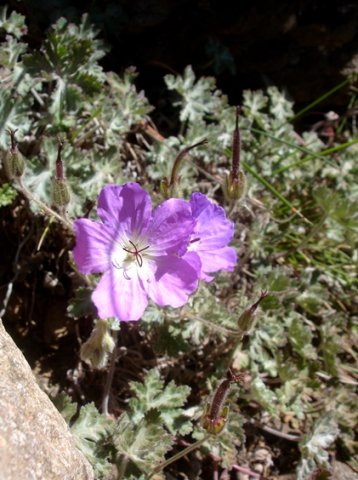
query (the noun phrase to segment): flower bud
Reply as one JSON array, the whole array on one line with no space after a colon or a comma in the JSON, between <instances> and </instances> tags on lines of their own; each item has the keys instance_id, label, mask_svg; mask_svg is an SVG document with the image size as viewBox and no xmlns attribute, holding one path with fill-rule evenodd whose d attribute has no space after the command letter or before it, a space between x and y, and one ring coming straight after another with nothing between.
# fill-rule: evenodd
<instances>
[{"instance_id":1,"label":"flower bud","mask_svg":"<svg viewBox=\"0 0 358 480\"><path fill-rule=\"evenodd\" d=\"M11 146L9 150L5 155L3 161L5 172L9 180L13 179L17 177L21 177L24 171L25 167L25 163L24 159L22 155L19 151L16 143L15 134L17 130L13 130L9 129L8 132L10 136L11 140Z\"/></svg>"},{"instance_id":2,"label":"flower bud","mask_svg":"<svg viewBox=\"0 0 358 480\"><path fill-rule=\"evenodd\" d=\"M107 363L109 354L112 353L115 347L115 341L112 336L110 328L106 320L97 320L96 324L88 340L82 344L80 351L80 358L94 368L101 369L105 367Z\"/></svg>"}]
</instances>

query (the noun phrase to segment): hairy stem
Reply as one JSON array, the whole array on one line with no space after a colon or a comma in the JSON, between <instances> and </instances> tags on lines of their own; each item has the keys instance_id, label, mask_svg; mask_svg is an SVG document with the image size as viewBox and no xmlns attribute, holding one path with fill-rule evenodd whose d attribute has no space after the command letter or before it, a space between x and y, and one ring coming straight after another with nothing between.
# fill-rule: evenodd
<instances>
[{"instance_id":1,"label":"hairy stem","mask_svg":"<svg viewBox=\"0 0 358 480\"><path fill-rule=\"evenodd\" d=\"M17 182L20 189L24 196L31 202L31 201L37 204L44 213L50 217L54 217L61 223L73 232L73 227L72 223L64 218L59 214L55 211L49 207L35 196L32 193L24 184L21 179L22 178L17 178Z\"/></svg>"},{"instance_id":2,"label":"hairy stem","mask_svg":"<svg viewBox=\"0 0 358 480\"><path fill-rule=\"evenodd\" d=\"M161 471L168 466L197 448L205 442L212 435L208 434L201 439L190 445L186 448L160 464L151 471L148 476L148 480L155 474Z\"/></svg>"},{"instance_id":3,"label":"hairy stem","mask_svg":"<svg viewBox=\"0 0 358 480\"><path fill-rule=\"evenodd\" d=\"M123 456L121 461L120 466L118 469L118 475L117 480L122 480L124 477L127 467L129 460L127 456Z\"/></svg>"},{"instance_id":4,"label":"hairy stem","mask_svg":"<svg viewBox=\"0 0 358 480\"><path fill-rule=\"evenodd\" d=\"M110 364L108 373L104 390L102 401L102 413L107 416L109 415L108 408L110 394L111 388L113 381L115 369L115 366L118 354L118 350L116 346L110 355ZM117 332L113 332L115 342L117 342Z\"/></svg>"}]
</instances>

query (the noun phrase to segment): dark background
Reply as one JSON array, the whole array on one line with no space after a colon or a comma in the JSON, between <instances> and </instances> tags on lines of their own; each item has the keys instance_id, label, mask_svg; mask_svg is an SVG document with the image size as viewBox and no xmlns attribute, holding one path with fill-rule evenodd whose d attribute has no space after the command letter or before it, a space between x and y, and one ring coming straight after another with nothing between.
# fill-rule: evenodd
<instances>
[{"instance_id":1,"label":"dark background","mask_svg":"<svg viewBox=\"0 0 358 480\"><path fill-rule=\"evenodd\" d=\"M138 87L143 89L151 102L158 106L164 87L163 76L168 73L181 73L186 65L191 64L197 75L212 75L216 77L218 85L229 97L230 103L239 105L242 89L256 89L271 85L283 88L299 108L314 100L343 80L342 72L352 71L354 60L358 71L358 1L325 1L303 0L281 1L171 0L23 0L10 0L7 5L26 16L29 29L27 41L35 47L40 45L46 29L61 16L77 23L84 12L89 12L90 20L100 29L100 35L110 47L110 51L102 62L104 69L120 72L127 66L134 65L139 70ZM347 88L327 100L321 109L344 109L347 104Z\"/></svg>"}]
</instances>

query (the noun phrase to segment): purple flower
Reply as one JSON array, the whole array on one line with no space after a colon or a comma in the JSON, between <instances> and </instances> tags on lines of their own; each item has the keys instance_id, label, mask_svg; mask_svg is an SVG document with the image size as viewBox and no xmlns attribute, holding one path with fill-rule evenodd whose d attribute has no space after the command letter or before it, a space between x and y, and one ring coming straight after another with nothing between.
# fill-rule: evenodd
<instances>
[{"instance_id":1,"label":"purple flower","mask_svg":"<svg viewBox=\"0 0 358 480\"><path fill-rule=\"evenodd\" d=\"M114 317L124 321L140 319L148 303L148 297L160 306L180 307L188 301L188 297L197 288L199 264L194 258L189 263L181 257L185 252L195 224L188 202L178 199L169 199L152 211L150 196L137 183L128 183L122 186L110 185L104 187L99 196L97 209L101 222L97 222L83 218L75 222L76 244L73 254L80 273L104 273L92 295L92 299L101 318Z\"/></svg>"},{"instance_id":2,"label":"purple flower","mask_svg":"<svg viewBox=\"0 0 358 480\"><path fill-rule=\"evenodd\" d=\"M208 282L215 278L209 274L222 270L232 272L237 262L237 255L235 249L226 245L232 240L234 233L234 224L226 218L225 212L223 208L209 201L205 195L198 192L192 194L190 200L191 211L196 223L194 230L191 236L188 252L182 257L189 262L193 262L193 266L197 265L199 258L201 263L201 271L198 278Z\"/></svg>"}]
</instances>

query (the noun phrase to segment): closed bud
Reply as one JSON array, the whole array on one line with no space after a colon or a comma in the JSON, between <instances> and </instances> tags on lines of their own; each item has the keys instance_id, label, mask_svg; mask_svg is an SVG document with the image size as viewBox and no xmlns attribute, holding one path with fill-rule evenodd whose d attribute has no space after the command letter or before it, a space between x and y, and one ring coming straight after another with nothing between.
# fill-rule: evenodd
<instances>
[{"instance_id":1,"label":"closed bud","mask_svg":"<svg viewBox=\"0 0 358 480\"><path fill-rule=\"evenodd\" d=\"M3 161L5 172L9 180L16 178L21 177L24 171L25 167L25 163L24 159L22 155L19 151L16 143L15 134L17 130L13 130L9 129L8 132L10 136L11 140L11 147L5 155Z\"/></svg>"},{"instance_id":2,"label":"closed bud","mask_svg":"<svg viewBox=\"0 0 358 480\"><path fill-rule=\"evenodd\" d=\"M82 344L80 351L80 359L97 369L101 369L105 367L107 363L109 354L112 353L115 347L115 341L112 336L110 328L106 320L97 320L96 324L88 340Z\"/></svg>"}]
</instances>

